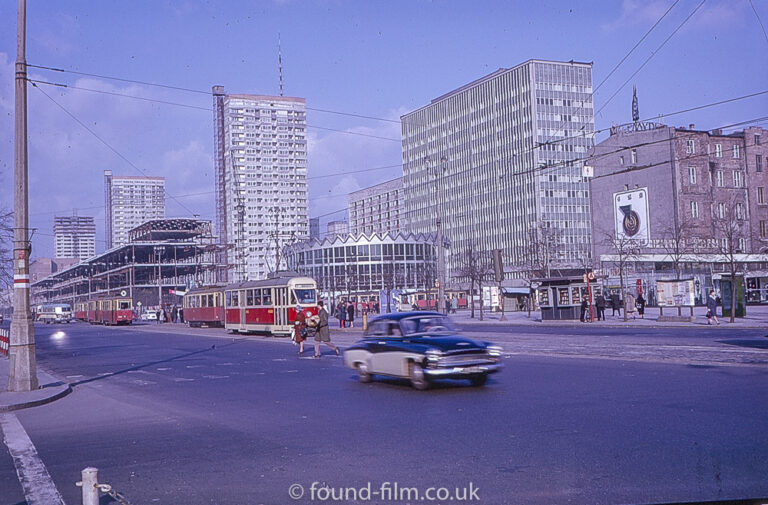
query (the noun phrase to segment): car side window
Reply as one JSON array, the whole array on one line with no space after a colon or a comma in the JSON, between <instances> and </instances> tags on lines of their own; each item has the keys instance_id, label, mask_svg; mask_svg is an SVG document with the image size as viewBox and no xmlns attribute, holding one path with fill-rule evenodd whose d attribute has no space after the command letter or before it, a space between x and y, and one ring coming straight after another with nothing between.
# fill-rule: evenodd
<instances>
[{"instance_id":1,"label":"car side window","mask_svg":"<svg viewBox=\"0 0 768 505\"><path fill-rule=\"evenodd\" d=\"M366 333L366 336L382 336L387 334L387 321L376 321L371 324Z\"/></svg>"},{"instance_id":2,"label":"car side window","mask_svg":"<svg viewBox=\"0 0 768 505\"><path fill-rule=\"evenodd\" d=\"M399 325L395 322L391 322L388 326L388 335L394 336L396 337L400 337L402 336L402 332L400 330Z\"/></svg>"}]
</instances>

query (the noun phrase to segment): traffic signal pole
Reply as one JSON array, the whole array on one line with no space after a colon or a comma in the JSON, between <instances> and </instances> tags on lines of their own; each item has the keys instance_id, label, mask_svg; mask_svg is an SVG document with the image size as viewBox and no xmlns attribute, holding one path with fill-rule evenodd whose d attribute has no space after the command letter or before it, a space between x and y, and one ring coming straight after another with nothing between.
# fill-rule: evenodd
<instances>
[{"instance_id":1,"label":"traffic signal pole","mask_svg":"<svg viewBox=\"0 0 768 505\"><path fill-rule=\"evenodd\" d=\"M27 67L25 57L26 25L26 0L18 0L17 37L17 58L15 66L15 152L14 179L14 222L13 267L14 278L13 295L13 313L11 325L9 353L10 363L8 391L21 392L34 390L38 388L33 320L30 309L29 255L31 250L29 237L28 202L27 95Z\"/></svg>"}]
</instances>

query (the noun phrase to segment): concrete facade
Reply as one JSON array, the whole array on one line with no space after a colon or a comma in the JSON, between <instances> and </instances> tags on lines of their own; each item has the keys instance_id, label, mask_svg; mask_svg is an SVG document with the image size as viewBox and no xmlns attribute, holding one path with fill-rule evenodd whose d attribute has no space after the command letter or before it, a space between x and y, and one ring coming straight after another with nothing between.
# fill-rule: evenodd
<instances>
[{"instance_id":1,"label":"concrete facade","mask_svg":"<svg viewBox=\"0 0 768 505\"><path fill-rule=\"evenodd\" d=\"M394 233L405 230L404 216L403 185L402 178L393 179L349 194L350 234Z\"/></svg>"},{"instance_id":2,"label":"concrete facade","mask_svg":"<svg viewBox=\"0 0 768 505\"><path fill-rule=\"evenodd\" d=\"M113 176L112 171L105 169L105 192L106 248L110 249L128 243L128 231L152 219L160 219L165 217L165 177L124 176Z\"/></svg>"},{"instance_id":3,"label":"concrete facade","mask_svg":"<svg viewBox=\"0 0 768 505\"><path fill-rule=\"evenodd\" d=\"M76 258L83 260L95 255L95 234L96 232L94 218L89 216L78 216L58 216L54 217L54 254L55 258Z\"/></svg>"}]
</instances>

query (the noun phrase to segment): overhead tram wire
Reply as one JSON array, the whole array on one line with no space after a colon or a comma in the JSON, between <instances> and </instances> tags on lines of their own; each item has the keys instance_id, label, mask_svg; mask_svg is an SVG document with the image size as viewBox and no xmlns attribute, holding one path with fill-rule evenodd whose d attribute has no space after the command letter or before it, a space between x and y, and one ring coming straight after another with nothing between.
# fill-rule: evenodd
<instances>
[{"instance_id":1,"label":"overhead tram wire","mask_svg":"<svg viewBox=\"0 0 768 505\"><path fill-rule=\"evenodd\" d=\"M630 50L624 56L611 70L593 90L590 94L591 101L594 109L594 96L602 86L615 72L629 57L650 34L666 17L673 8L678 4L680 0L676 0L669 8L652 26ZM553 136L550 136L543 144L549 144ZM566 124L563 120L557 130L559 130ZM583 125L580 131L583 131L584 127ZM582 108L584 103L582 100Z\"/></svg>"},{"instance_id":2,"label":"overhead tram wire","mask_svg":"<svg viewBox=\"0 0 768 505\"><path fill-rule=\"evenodd\" d=\"M207 91L188 88L170 85L153 83L144 81L83 72L41 65L27 64L27 67L30 67L62 73L68 73L122 82L131 83L193 93L211 96L211 91ZM403 121L392 119L366 115L341 111L336 111L328 109L309 107L305 109L320 112L379 121L396 123L400 124Z\"/></svg>"},{"instance_id":3,"label":"overhead tram wire","mask_svg":"<svg viewBox=\"0 0 768 505\"><path fill-rule=\"evenodd\" d=\"M697 6L677 27L662 43L642 64L608 99L594 114L595 116L599 114L612 100L646 65L666 44L698 11L707 0L702 0Z\"/></svg>"},{"instance_id":4,"label":"overhead tram wire","mask_svg":"<svg viewBox=\"0 0 768 505\"><path fill-rule=\"evenodd\" d=\"M69 116L120 158L140 173L145 177L149 177L145 172L129 160L112 146L81 121L62 105L60 104L38 86L34 83L31 84L39 91L61 109ZM195 214L191 210L178 200L174 199L175 202L182 208L191 214Z\"/></svg>"},{"instance_id":5,"label":"overhead tram wire","mask_svg":"<svg viewBox=\"0 0 768 505\"><path fill-rule=\"evenodd\" d=\"M73 89L77 90L116 96L138 100L163 104L183 107L213 112L213 109L208 107L196 106L166 101L131 95L75 86L65 84L31 79L26 80L32 84L40 84L63 88ZM317 129L336 132L344 134L360 136L401 143L401 139L397 139L370 134L364 133L318 126L310 124L306 124L307 128Z\"/></svg>"},{"instance_id":6,"label":"overhead tram wire","mask_svg":"<svg viewBox=\"0 0 768 505\"><path fill-rule=\"evenodd\" d=\"M766 39L767 44L768 42L768 34L756 9L754 5L753 0L749 0L750 5L754 13L761 28Z\"/></svg>"}]
</instances>

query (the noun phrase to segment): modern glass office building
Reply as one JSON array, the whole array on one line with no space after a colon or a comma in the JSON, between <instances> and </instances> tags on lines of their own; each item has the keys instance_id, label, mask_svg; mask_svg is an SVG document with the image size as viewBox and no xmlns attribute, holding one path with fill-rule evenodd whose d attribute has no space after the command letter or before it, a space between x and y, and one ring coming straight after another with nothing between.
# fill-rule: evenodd
<instances>
[{"instance_id":1,"label":"modern glass office building","mask_svg":"<svg viewBox=\"0 0 768 505\"><path fill-rule=\"evenodd\" d=\"M531 241L546 228L556 235L559 246L553 251L556 263L575 265L590 255L591 239L588 184L582 176L582 161L593 142L594 128L591 63L530 60L512 68L502 69L437 98L427 105L402 117L403 177L406 211L405 219L413 233L434 233L439 212L444 234L450 245L446 258L449 284L461 255L468 249L486 253L500 248L505 265L522 264L529 260Z\"/></svg>"}]
</instances>

